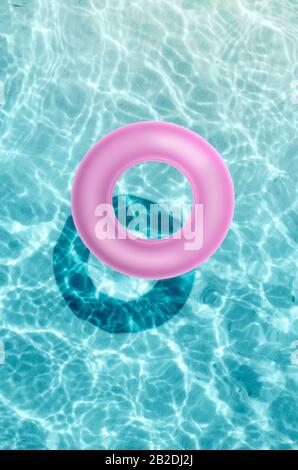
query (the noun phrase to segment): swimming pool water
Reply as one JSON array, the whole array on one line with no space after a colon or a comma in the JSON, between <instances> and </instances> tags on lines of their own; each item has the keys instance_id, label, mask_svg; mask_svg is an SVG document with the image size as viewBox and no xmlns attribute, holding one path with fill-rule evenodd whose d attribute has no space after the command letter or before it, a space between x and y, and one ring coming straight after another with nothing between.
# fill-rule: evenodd
<instances>
[{"instance_id":1,"label":"swimming pool water","mask_svg":"<svg viewBox=\"0 0 298 470\"><path fill-rule=\"evenodd\" d=\"M55 0L0 0L0 294L1 298L0 339L3 350L0 368L0 449L293 449L298 447L298 362L297 277L298 241L297 186L298 168L297 105L293 97L293 82L298 79L298 5L296 0ZM115 273L90 256L77 236L70 215L70 188L76 167L94 142L117 127L139 120L166 120L188 127L203 136L221 153L231 171L235 187L236 205L232 227L223 245L205 264L184 277L158 283L134 279ZM145 185L146 195L140 192L147 173L136 174L136 183L120 189L135 197L162 198L162 189ZM182 201L185 196L185 185L167 184L167 197Z\"/></svg>"}]
</instances>

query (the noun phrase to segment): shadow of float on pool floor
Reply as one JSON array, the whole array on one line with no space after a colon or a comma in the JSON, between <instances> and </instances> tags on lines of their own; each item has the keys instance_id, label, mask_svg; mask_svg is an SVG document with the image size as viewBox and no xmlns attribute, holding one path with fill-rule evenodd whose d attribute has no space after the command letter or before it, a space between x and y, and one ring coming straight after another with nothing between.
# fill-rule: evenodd
<instances>
[{"instance_id":1,"label":"shadow of float on pool floor","mask_svg":"<svg viewBox=\"0 0 298 470\"><path fill-rule=\"evenodd\" d=\"M71 311L79 318L90 323L103 330L112 333L119 333L138 332L157 327L171 319L179 312L186 302L191 292L194 279L194 271L174 278L157 281L151 290L137 299L129 301L124 301L98 292L88 272L88 261L90 252L80 239L70 215L66 221L60 236L54 249L53 258L54 275L59 289ZM131 197L131 203L138 202L144 204L147 209L152 202L141 198ZM116 215L117 208L113 199Z\"/></svg>"}]
</instances>

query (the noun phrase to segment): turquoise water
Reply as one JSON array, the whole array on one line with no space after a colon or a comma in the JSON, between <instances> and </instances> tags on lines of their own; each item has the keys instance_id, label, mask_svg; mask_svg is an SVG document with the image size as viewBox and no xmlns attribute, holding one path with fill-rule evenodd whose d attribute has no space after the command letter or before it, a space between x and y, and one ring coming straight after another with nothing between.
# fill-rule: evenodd
<instances>
[{"instance_id":1,"label":"turquoise water","mask_svg":"<svg viewBox=\"0 0 298 470\"><path fill-rule=\"evenodd\" d=\"M298 79L298 6L296 0L171 0L50 0L0 0L0 139L0 291L1 301L0 338L3 350L0 367L0 449L270 449L298 448L298 364L294 342L298 340L297 299L298 220L297 209L298 144L297 129L298 106L292 98L292 82ZM224 243L208 262L182 278L157 283L125 277L102 266L81 244L70 218L70 188L75 169L92 144L112 129L139 120L167 120L186 126L209 140L224 157L234 180L236 199L235 219ZM167 184L165 190L146 183L146 172L140 172L138 186L123 184L121 188L133 197L159 200L164 194L181 202L188 195L185 184Z\"/></svg>"}]
</instances>

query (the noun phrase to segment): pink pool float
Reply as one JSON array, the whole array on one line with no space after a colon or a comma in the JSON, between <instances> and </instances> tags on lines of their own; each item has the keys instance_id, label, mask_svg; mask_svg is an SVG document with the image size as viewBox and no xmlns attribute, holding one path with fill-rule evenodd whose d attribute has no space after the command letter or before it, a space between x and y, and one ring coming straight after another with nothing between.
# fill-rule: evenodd
<instances>
[{"instance_id":1,"label":"pink pool float","mask_svg":"<svg viewBox=\"0 0 298 470\"><path fill-rule=\"evenodd\" d=\"M175 124L164 122L138 122L118 129L110 133L93 145L80 164L75 176L72 189L71 202L72 213L75 225L82 240L92 253L101 261L115 270L128 275L146 279L163 279L180 275L197 267L208 259L218 248L228 232L232 219L234 207L234 192L231 177L223 160L212 146L196 133ZM105 213L105 222L116 230L104 237L98 238L96 227L99 219L99 207L112 207L113 190L119 177L130 167L148 161L164 162L176 168L186 177L192 189L193 197L191 214L183 227L167 238L159 239L148 239L141 237L131 236L126 228L120 224L113 209ZM194 239L189 238L193 233Z\"/></svg>"}]
</instances>

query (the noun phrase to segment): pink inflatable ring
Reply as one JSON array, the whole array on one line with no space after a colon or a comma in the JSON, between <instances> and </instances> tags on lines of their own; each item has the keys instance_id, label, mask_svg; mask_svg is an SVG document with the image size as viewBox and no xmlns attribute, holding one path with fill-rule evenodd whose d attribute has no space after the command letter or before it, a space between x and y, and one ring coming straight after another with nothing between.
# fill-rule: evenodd
<instances>
[{"instance_id":1,"label":"pink inflatable ring","mask_svg":"<svg viewBox=\"0 0 298 470\"><path fill-rule=\"evenodd\" d=\"M74 223L83 242L97 258L115 270L128 275L146 279L162 279L177 276L194 269L208 259L222 243L228 231L232 218L234 206L234 194L232 181L228 170L224 162L213 147L205 140L193 132L175 124L163 122L140 122L125 126L108 134L92 147L80 164L73 182L71 204ZM111 206L114 187L121 174L130 167L145 161L159 161L173 166L183 174L188 180L193 192L193 204L191 214L187 222L177 233L162 239L146 239L139 237L132 239L117 219L114 210L109 215L110 221L116 228L117 237L102 239L97 238L95 228L98 221L97 207L102 204ZM190 248L189 239L183 234L190 233L193 226L197 207L202 209L201 226L196 230L201 230L203 236L196 239L200 241L194 249Z\"/></svg>"}]
</instances>

